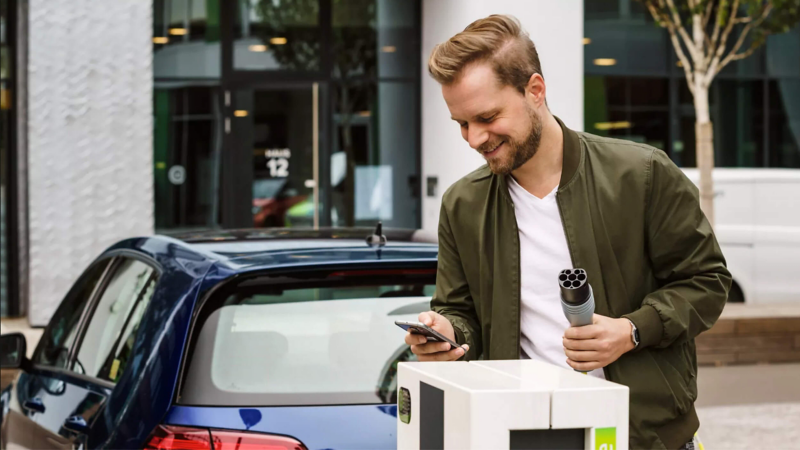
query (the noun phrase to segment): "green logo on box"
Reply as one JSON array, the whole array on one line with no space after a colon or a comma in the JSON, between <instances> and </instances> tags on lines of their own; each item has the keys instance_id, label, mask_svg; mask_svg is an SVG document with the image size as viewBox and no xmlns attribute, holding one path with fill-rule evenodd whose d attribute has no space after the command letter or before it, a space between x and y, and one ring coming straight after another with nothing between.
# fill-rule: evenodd
<instances>
[{"instance_id":1,"label":"green logo on box","mask_svg":"<svg viewBox=\"0 0 800 450\"><path fill-rule=\"evenodd\" d=\"M599 428L595 429L595 450L615 450L616 442L616 430L615 426L610 428Z\"/></svg>"}]
</instances>

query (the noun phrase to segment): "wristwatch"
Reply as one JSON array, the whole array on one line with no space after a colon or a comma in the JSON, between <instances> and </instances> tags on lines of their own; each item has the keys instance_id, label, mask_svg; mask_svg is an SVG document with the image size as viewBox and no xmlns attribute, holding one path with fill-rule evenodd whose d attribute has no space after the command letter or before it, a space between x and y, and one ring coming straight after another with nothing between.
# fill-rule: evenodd
<instances>
[{"instance_id":1,"label":"wristwatch","mask_svg":"<svg viewBox=\"0 0 800 450\"><path fill-rule=\"evenodd\" d=\"M634 323L629 319L626 319L630 322L631 326L631 338L634 344L634 349L637 348L640 342L640 338L638 329Z\"/></svg>"}]
</instances>

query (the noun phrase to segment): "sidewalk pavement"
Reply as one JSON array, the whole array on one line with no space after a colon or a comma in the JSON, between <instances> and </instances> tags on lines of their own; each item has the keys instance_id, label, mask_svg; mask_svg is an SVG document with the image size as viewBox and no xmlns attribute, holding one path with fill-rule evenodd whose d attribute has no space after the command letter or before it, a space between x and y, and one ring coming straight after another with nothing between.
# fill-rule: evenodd
<instances>
[{"instance_id":1,"label":"sidewalk pavement","mask_svg":"<svg viewBox=\"0 0 800 450\"><path fill-rule=\"evenodd\" d=\"M711 367L700 367L698 371L698 399L696 404L700 421L699 436L706 450L729 449L800 449L800 363L783 364Z\"/></svg>"}]
</instances>

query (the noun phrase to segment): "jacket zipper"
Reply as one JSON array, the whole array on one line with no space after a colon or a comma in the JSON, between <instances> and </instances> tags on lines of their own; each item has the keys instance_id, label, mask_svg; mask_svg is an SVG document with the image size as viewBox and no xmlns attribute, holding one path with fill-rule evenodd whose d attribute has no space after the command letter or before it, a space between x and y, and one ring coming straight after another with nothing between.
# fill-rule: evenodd
<instances>
[{"instance_id":1,"label":"jacket zipper","mask_svg":"<svg viewBox=\"0 0 800 450\"><path fill-rule=\"evenodd\" d=\"M521 359L522 352L521 345L521 266L521 247L519 235L519 231L516 216L515 206L512 200L508 199L507 200L510 205L514 220L514 224L516 251L516 259L517 257L516 265L517 287L516 291L517 295L517 332L516 339L517 359Z\"/></svg>"}]
</instances>

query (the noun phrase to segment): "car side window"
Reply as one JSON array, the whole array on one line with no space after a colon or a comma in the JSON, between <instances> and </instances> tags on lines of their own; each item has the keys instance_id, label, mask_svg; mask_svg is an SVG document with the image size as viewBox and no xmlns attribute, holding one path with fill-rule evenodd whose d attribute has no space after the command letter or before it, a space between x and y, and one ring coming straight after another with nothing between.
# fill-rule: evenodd
<instances>
[{"instance_id":1,"label":"car side window","mask_svg":"<svg viewBox=\"0 0 800 450\"><path fill-rule=\"evenodd\" d=\"M116 267L92 314L79 348L73 370L80 373L116 383L124 371L136 337L140 322L152 296L157 279L157 273L153 267L140 261L128 258L122 258Z\"/></svg>"},{"instance_id":2,"label":"car side window","mask_svg":"<svg viewBox=\"0 0 800 450\"><path fill-rule=\"evenodd\" d=\"M76 338L81 317L111 260L105 260L89 267L74 285L51 319L47 328L41 338L36 352L33 357L33 364L62 368L67 366L70 350Z\"/></svg>"}]
</instances>

